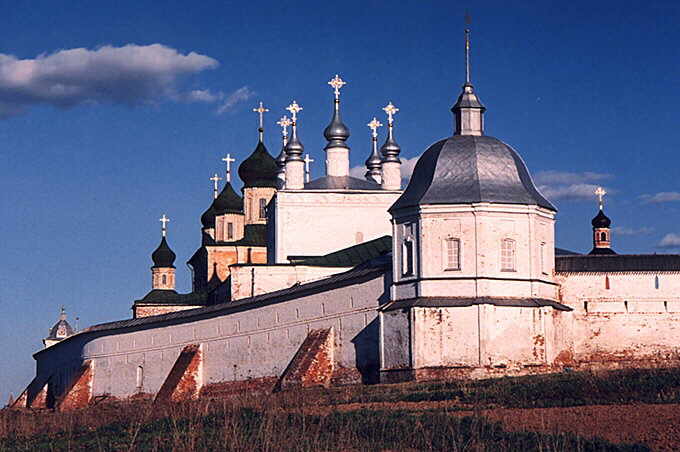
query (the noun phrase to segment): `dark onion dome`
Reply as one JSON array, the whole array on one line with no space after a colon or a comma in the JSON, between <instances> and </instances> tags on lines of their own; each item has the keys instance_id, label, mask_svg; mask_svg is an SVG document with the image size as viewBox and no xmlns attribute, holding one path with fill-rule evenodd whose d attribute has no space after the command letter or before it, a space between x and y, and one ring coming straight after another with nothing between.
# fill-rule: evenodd
<instances>
[{"instance_id":1,"label":"dark onion dome","mask_svg":"<svg viewBox=\"0 0 680 452\"><path fill-rule=\"evenodd\" d=\"M604 213L602 209L600 209L597 215L592 219L591 223L594 229L595 228L609 228L611 224L611 220Z\"/></svg>"},{"instance_id":2,"label":"dark onion dome","mask_svg":"<svg viewBox=\"0 0 680 452\"><path fill-rule=\"evenodd\" d=\"M349 128L342 122L339 106L339 99L335 99L334 110L331 122L324 130L324 136L328 142L324 149L327 149L335 147L340 147L349 148L345 142L350 136Z\"/></svg>"},{"instance_id":3,"label":"dark onion dome","mask_svg":"<svg viewBox=\"0 0 680 452\"><path fill-rule=\"evenodd\" d=\"M50 329L48 337L45 339L52 340L60 340L72 335L75 334L75 331L67 321L65 312L62 310L59 321Z\"/></svg>"},{"instance_id":4,"label":"dark onion dome","mask_svg":"<svg viewBox=\"0 0 680 452\"><path fill-rule=\"evenodd\" d=\"M259 141L253 153L245 160L241 164L238 169L239 176L244 183L244 188L257 187L277 187L277 181L278 167L275 160L268 152L262 141Z\"/></svg>"},{"instance_id":5,"label":"dark onion dome","mask_svg":"<svg viewBox=\"0 0 680 452\"><path fill-rule=\"evenodd\" d=\"M385 142L381 147L380 150L383 157L382 160L384 162L400 162L399 155L401 151L400 147L393 136L392 126L388 126L388 135Z\"/></svg>"},{"instance_id":6,"label":"dark onion dome","mask_svg":"<svg viewBox=\"0 0 680 452\"><path fill-rule=\"evenodd\" d=\"M158 247L152 254L152 259L154 264L153 268L174 268L174 263L176 256L174 252L170 248L165 237L163 237Z\"/></svg>"},{"instance_id":7,"label":"dark onion dome","mask_svg":"<svg viewBox=\"0 0 680 452\"><path fill-rule=\"evenodd\" d=\"M201 216L201 223L204 229L211 228L215 228L215 219L214 200L209 207Z\"/></svg>"},{"instance_id":8,"label":"dark onion dome","mask_svg":"<svg viewBox=\"0 0 680 452\"><path fill-rule=\"evenodd\" d=\"M223 189L212 204L213 212L213 226L214 224L214 216L224 215L228 213L239 214L243 214L243 198L236 193L230 182L227 182Z\"/></svg>"},{"instance_id":9,"label":"dark onion dome","mask_svg":"<svg viewBox=\"0 0 680 452\"><path fill-rule=\"evenodd\" d=\"M483 202L513 204L536 205L556 212L556 208L546 199L537 190L522 159L511 147L497 139L489 136L455 135L432 144L418 160L407 188L398 200L390 207L389 211L426 204L466 204Z\"/></svg>"}]
</instances>

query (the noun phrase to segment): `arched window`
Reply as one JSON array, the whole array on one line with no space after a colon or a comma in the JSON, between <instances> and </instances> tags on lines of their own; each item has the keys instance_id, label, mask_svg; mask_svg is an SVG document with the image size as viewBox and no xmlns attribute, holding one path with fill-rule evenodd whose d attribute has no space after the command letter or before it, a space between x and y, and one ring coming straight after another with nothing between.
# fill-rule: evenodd
<instances>
[{"instance_id":1,"label":"arched window","mask_svg":"<svg viewBox=\"0 0 680 452\"><path fill-rule=\"evenodd\" d=\"M460 240L456 238L448 238L444 240L444 261L445 263L444 268L447 270L461 270L460 247Z\"/></svg>"},{"instance_id":2,"label":"arched window","mask_svg":"<svg viewBox=\"0 0 680 452\"><path fill-rule=\"evenodd\" d=\"M227 225L227 240L233 240L234 232L233 228L233 224L232 222L228 222Z\"/></svg>"},{"instance_id":3,"label":"arched window","mask_svg":"<svg viewBox=\"0 0 680 452\"><path fill-rule=\"evenodd\" d=\"M600 239L602 241L607 241L607 237L606 232L601 232Z\"/></svg>"},{"instance_id":4,"label":"arched window","mask_svg":"<svg viewBox=\"0 0 680 452\"><path fill-rule=\"evenodd\" d=\"M265 219L266 217L266 199L264 198L260 198L259 201L259 218L261 219Z\"/></svg>"},{"instance_id":5,"label":"arched window","mask_svg":"<svg viewBox=\"0 0 680 452\"><path fill-rule=\"evenodd\" d=\"M654 280L655 289L659 289L660 285L660 283L658 275L656 276L655 277L655 282Z\"/></svg>"},{"instance_id":6,"label":"arched window","mask_svg":"<svg viewBox=\"0 0 680 452\"><path fill-rule=\"evenodd\" d=\"M136 387L138 392L142 392L144 375L143 365L142 367L141 365L137 367L136 378Z\"/></svg>"},{"instance_id":7,"label":"arched window","mask_svg":"<svg viewBox=\"0 0 680 452\"><path fill-rule=\"evenodd\" d=\"M501 271L516 271L516 260L515 241L511 239L503 239L501 243Z\"/></svg>"},{"instance_id":8,"label":"arched window","mask_svg":"<svg viewBox=\"0 0 680 452\"><path fill-rule=\"evenodd\" d=\"M168 275L164 274L162 276L162 283L163 285L167 284L167 276Z\"/></svg>"},{"instance_id":9,"label":"arched window","mask_svg":"<svg viewBox=\"0 0 680 452\"><path fill-rule=\"evenodd\" d=\"M402 259L402 276L412 276L414 272L413 271L414 264L413 266L414 251L413 247L414 243L411 239L407 239L403 242Z\"/></svg>"}]
</instances>

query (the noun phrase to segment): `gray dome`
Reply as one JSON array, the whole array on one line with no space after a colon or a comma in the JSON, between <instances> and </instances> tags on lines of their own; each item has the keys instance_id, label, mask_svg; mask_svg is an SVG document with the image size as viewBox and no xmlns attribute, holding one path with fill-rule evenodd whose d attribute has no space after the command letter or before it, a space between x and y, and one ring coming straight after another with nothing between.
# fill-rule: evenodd
<instances>
[{"instance_id":1,"label":"gray dome","mask_svg":"<svg viewBox=\"0 0 680 452\"><path fill-rule=\"evenodd\" d=\"M427 204L466 204L484 202L513 204L536 205L553 211L557 209L538 192L521 157L508 145L493 137L468 135L455 135L432 144L418 160L408 186L402 195L390 208L390 212L404 208Z\"/></svg>"}]
</instances>

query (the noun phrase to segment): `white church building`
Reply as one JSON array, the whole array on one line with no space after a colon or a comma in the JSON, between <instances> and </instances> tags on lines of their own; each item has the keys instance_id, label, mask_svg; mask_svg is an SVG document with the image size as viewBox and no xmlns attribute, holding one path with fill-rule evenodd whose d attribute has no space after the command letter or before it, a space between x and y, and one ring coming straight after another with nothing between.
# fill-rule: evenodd
<instances>
[{"instance_id":1,"label":"white church building","mask_svg":"<svg viewBox=\"0 0 680 452\"><path fill-rule=\"evenodd\" d=\"M133 304L133 318L93 326L46 341L47 347L35 353L36 375L13 407L73 409L107 398L153 397L158 400L212 397L253 389L270 391L297 387L560 372L566 370L680 365L680 255L625 255L612 251L610 223L601 206L593 221L593 251L582 256L555 247L556 208L537 189L519 153L509 145L484 133L484 108L471 83L467 55L465 83L453 109L453 134L429 146L419 158L407 187L401 187L399 147L394 132L395 105L386 105L387 139L378 149L376 118L369 125L374 134L363 180L349 176L349 130L341 120L340 91L345 83L338 75L329 82L335 93L331 121L325 132L325 176L309 181L300 131L301 107L294 101L288 108L292 118L281 118L283 147L277 158L268 153L263 141L262 103L256 111L260 114L259 140L255 151L238 169L244 183L243 198L227 183L201 218L201 245L189 262L193 272L193 291L185 295L175 292L175 253L170 249L163 222L163 237L152 257L152 291Z\"/></svg>"}]
</instances>

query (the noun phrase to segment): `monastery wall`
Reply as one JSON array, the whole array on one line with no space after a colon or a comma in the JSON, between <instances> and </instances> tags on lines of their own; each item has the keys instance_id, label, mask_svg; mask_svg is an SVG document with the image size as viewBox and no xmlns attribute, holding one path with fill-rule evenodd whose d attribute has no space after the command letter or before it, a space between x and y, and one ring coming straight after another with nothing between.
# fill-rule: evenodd
<instances>
[{"instance_id":1,"label":"monastery wall","mask_svg":"<svg viewBox=\"0 0 680 452\"><path fill-rule=\"evenodd\" d=\"M621 272L617 273L580 273L558 274L557 279L561 283L560 294L561 302L575 309L564 328L565 353L559 358L566 365L597 367L611 367L626 366L631 361L645 362L649 365L668 365L673 362L677 364L680 359L680 275L676 272Z\"/></svg>"},{"instance_id":2,"label":"monastery wall","mask_svg":"<svg viewBox=\"0 0 680 452\"><path fill-rule=\"evenodd\" d=\"M271 263L288 263L288 256L294 255L313 256L323 255L380 237L392 234L391 218L387 210L401 194L397 191L368 191L364 193L354 191L350 193L314 191L284 191L278 192L270 206L272 210L274 232L269 241L268 255Z\"/></svg>"},{"instance_id":3,"label":"monastery wall","mask_svg":"<svg viewBox=\"0 0 680 452\"><path fill-rule=\"evenodd\" d=\"M298 298L221 315L217 313L183 320L168 321L161 324L79 334L36 354L38 380L50 382L50 393L58 397L86 359L92 363L92 395L125 398L141 393L157 394L183 349L189 345L198 345L202 359L197 377L201 386L238 384L264 385L271 389L298 351L310 331L332 327L334 361L332 365L334 382L376 381L378 369L378 328L377 313L378 299L386 300L384 275L377 275L365 281L303 295Z\"/></svg>"},{"instance_id":4,"label":"monastery wall","mask_svg":"<svg viewBox=\"0 0 680 452\"><path fill-rule=\"evenodd\" d=\"M235 265L231 267L231 299L235 301L240 299L288 288L294 285L323 278L350 270L350 267L320 267L283 265L279 266Z\"/></svg>"}]
</instances>

